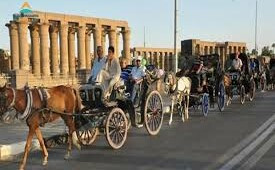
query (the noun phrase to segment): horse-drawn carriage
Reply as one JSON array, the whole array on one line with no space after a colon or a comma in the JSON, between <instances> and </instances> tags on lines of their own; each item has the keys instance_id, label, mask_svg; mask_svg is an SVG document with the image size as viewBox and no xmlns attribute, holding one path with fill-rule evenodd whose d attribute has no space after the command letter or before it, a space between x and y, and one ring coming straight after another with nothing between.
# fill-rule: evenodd
<instances>
[{"instance_id":1,"label":"horse-drawn carriage","mask_svg":"<svg viewBox=\"0 0 275 170\"><path fill-rule=\"evenodd\" d=\"M79 92L84 107L79 114L75 116L76 125L78 138L83 145L91 145L94 141L99 132L104 133L109 144L112 148L117 149L123 146L127 137L127 132L131 125L141 124L145 124L147 132L151 135L156 135L159 133L163 120L163 107L162 98L159 92L155 88L154 84L157 82L158 78L155 74L155 70L150 68L147 69L147 74L140 86L141 88L138 93L137 98L137 106L129 99L129 95L125 92L126 88L125 85L116 85L113 89L111 97L108 101L104 101L103 97L103 91L101 85L92 85L90 84L82 85Z\"/></svg>"},{"instance_id":2,"label":"horse-drawn carriage","mask_svg":"<svg viewBox=\"0 0 275 170\"><path fill-rule=\"evenodd\" d=\"M200 57L203 61L205 70L206 70L207 85L207 89L209 94L210 104L213 107L216 102L220 111L223 111L225 107L226 98L226 88L230 87L229 86L225 79L227 78L224 73L222 69L222 64L220 58L221 57L217 54L212 54L214 55L205 55ZM226 87L225 88L225 83L226 83Z\"/></svg>"},{"instance_id":3,"label":"horse-drawn carriage","mask_svg":"<svg viewBox=\"0 0 275 170\"><path fill-rule=\"evenodd\" d=\"M189 57L185 62L185 64L179 72L175 74L172 72L168 72L165 77L164 81L166 86L164 91L171 97L172 101L171 108L171 112L169 124L171 124L172 120L172 115L174 111L174 105L176 106L177 110L183 121L188 118L188 108L191 107L198 109L200 106L202 115L207 116L209 111L209 107L210 103L209 98L209 83L206 75L207 71L203 71L199 73L194 72L193 66L200 65L200 61L194 62L196 58Z\"/></svg>"},{"instance_id":4,"label":"horse-drawn carriage","mask_svg":"<svg viewBox=\"0 0 275 170\"><path fill-rule=\"evenodd\" d=\"M242 53L239 56L243 64L240 72L232 69L232 62L236 55L237 54L231 54L229 58L229 61L227 67L228 74L230 75L232 81L231 98L232 100L234 94L235 95L239 95L240 97L240 103L243 104L245 103L245 99L248 94L249 94L249 100L251 101L254 99L255 95L255 90L256 88L254 78L251 69L250 64L250 60L248 56L246 54Z\"/></svg>"}]
</instances>

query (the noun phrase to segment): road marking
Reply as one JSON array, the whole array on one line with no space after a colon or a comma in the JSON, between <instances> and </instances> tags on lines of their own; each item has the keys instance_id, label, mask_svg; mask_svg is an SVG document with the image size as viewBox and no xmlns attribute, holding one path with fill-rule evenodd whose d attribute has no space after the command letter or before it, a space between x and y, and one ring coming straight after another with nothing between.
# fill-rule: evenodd
<instances>
[{"instance_id":1,"label":"road marking","mask_svg":"<svg viewBox=\"0 0 275 170\"><path fill-rule=\"evenodd\" d=\"M237 155L230 160L230 161L220 168L220 170L230 170L240 163L243 159L247 156L262 142L272 133L275 128L275 124L272 124L269 128L262 133L259 137L250 144Z\"/></svg>"},{"instance_id":2,"label":"road marking","mask_svg":"<svg viewBox=\"0 0 275 170\"><path fill-rule=\"evenodd\" d=\"M247 170L248 170L255 166L258 161L263 157L265 153L269 151L271 147L275 144L275 134L259 149L258 150L255 154L254 154L242 165L240 169Z\"/></svg>"},{"instance_id":3,"label":"road marking","mask_svg":"<svg viewBox=\"0 0 275 170\"><path fill-rule=\"evenodd\" d=\"M212 164L211 164L205 168L204 169L204 170L208 170L217 169L218 166L219 168L219 165L223 164L228 160L238 153L239 153L241 149L242 149L250 143L257 137L266 129L271 125L274 120L275 122L275 114L272 116L263 124L254 132L247 137L238 144L229 150L216 161Z\"/></svg>"}]
</instances>

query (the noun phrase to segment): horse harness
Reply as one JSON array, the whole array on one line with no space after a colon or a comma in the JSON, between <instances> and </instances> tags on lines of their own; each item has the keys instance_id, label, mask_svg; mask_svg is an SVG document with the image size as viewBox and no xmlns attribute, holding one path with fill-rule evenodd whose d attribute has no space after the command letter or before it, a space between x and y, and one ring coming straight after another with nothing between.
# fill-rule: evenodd
<instances>
[{"instance_id":1,"label":"horse harness","mask_svg":"<svg viewBox=\"0 0 275 170\"><path fill-rule=\"evenodd\" d=\"M25 120L28 124L28 119L33 115L31 114L35 112L33 111L37 111L41 113L42 113L43 123L39 126L43 126L45 124L44 122L48 121L50 120L46 120L45 111L48 111L50 114L50 118L48 119L51 119L52 115L52 111L51 109L47 107L47 101L48 97L49 97L47 92L46 89L39 87L40 88L36 88L33 90L37 90L40 100L42 103L42 104L41 108L38 109L33 107L33 94L32 90L28 87L25 87L24 92L25 90L26 100L26 107L23 113L21 114L17 114L17 118L21 120ZM14 109L16 96L16 92L14 88L11 88L11 89L13 93L13 98L11 104L8 106L8 110L10 110Z\"/></svg>"}]
</instances>

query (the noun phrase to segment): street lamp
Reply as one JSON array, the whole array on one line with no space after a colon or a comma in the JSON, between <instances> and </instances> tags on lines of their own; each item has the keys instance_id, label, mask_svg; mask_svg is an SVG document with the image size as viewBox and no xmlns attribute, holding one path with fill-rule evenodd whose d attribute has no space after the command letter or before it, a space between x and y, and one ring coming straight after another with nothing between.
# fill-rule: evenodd
<instances>
[{"instance_id":1,"label":"street lamp","mask_svg":"<svg viewBox=\"0 0 275 170\"><path fill-rule=\"evenodd\" d=\"M174 3L175 7L174 12L174 71L176 74L178 66L178 61L177 46L177 0L175 0Z\"/></svg>"},{"instance_id":2,"label":"street lamp","mask_svg":"<svg viewBox=\"0 0 275 170\"><path fill-rule=\"evenodd\" d=\"M258 54L257 39L257 31L258 17L258 0L256 0L256 8L255 23L255 45L256 57Z\"/></svg>"}]
</instances>

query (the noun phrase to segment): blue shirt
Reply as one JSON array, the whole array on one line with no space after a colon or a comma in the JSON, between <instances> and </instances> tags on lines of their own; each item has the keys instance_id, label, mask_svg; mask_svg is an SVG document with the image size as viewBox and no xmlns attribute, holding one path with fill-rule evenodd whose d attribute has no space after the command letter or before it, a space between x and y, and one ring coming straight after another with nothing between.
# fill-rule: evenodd
<instances>
[{"instance_id":1,"label":"blue shirt","mask_svg":"<svg viewBox=\"0 0 275 170\"><path fill-rule=\"evenodd\" d=\"M121 70L121 77L120 75L121 79L124 79L122 80L127 81L129 78L129 76L132 70L133 66L129 65L127 67Z\"/></svg>"},{"instance_id":2,"label":"blue shirt","mask_svg":"<svg viewBox=\"0 0 275 170\"><path fill-rule=\"evenodd\" d=\"M256 63L255 62L251 62L250 65L250 67L253 71L255 69L256 65Z\"/></svg>"},{"instance_id":3,"label":"blue shirt","mask_svg":"<svg viewBox=\"0 0 275 170\"><path fill-rule=\"evenodd\" d=\"M106 57L102 57L104 58L101 58L99 61L98 58L95 58L93 65L93 67L91 71L92 82L93 81L95 81L99 73L102 69L103 68L105 67L106 63Z\"/></svg>"}]
</instances>

